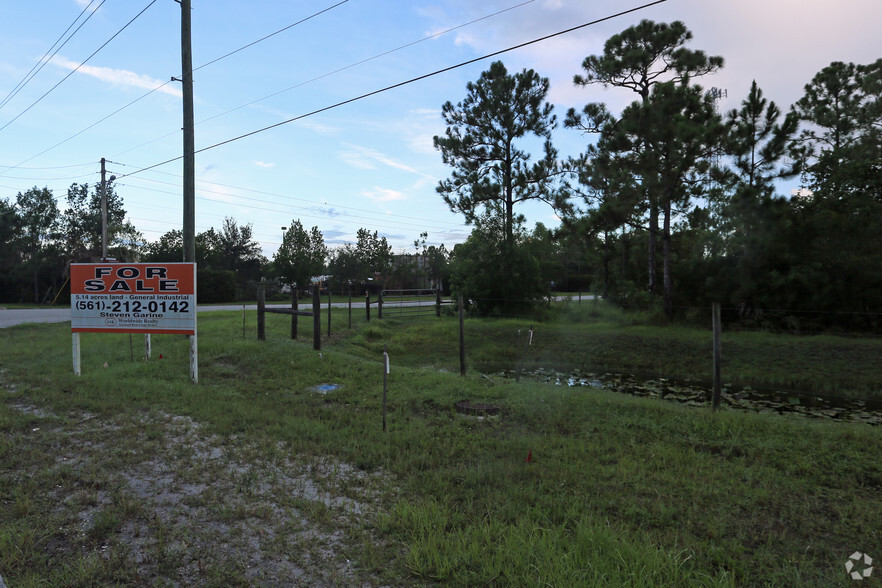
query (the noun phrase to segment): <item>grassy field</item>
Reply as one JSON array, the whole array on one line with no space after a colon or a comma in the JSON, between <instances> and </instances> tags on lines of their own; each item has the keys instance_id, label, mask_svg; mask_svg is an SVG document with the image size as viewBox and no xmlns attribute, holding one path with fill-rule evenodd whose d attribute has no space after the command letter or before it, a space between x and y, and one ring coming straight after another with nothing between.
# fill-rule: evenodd
<instances>
[{"instance_id":1,"label":"grassy field","mask_svg":"<svg viewBox=\"0 0 882 588\"><path fill-rule=\"evenodd\" d=\"M849 586L845 562L855 550L882 558L882 428L861 424L691 407L593 389L572 389L498 377L522 358L525 366L634 372L677 379L707 379L710 369L710 335L707 330L648 326L640 319L586 301L559 306L543 320L471 319L466 320L467 377L459 377L458 324L454 317L364 322L363 312L353 312L353 331L346 329L346 311L336 312L331 335L320 352L312 350L311 320L300 320L300 340L290 341L288 317L269 315L267 342L256 342L254 313L220 312L199 315L200 384L188 382L187 341L183 337L153 336L153 360L139 359L140 336L82 334L82 377L71 374L70 333L66 325L36 325L0 330L0 497L0 573L10 586L155 585L546 585ZM733 383L868 395L880 393L882 341L822 336L806 338L755 333L724 333L724 376ZM500 416L481 420L456 414L453 404L463 399L499 405ZM389 353L387 432L382 431L383 347ZM533 344L524 352L525 331L533 324Z\"/></svg>"}]
</instances>

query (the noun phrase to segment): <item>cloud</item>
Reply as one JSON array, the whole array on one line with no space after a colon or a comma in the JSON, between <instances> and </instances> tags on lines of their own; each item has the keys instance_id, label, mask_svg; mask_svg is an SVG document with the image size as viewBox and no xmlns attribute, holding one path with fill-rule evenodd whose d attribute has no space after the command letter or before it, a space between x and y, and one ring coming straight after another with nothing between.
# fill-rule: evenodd
<instances>
[{"instance_id":1,"label":"cloud","mask_svg":"<svg viewBox=\"0 0 882 588\"><path fill-rule=\"evenodd\" d=\"M371 190L363 190L362 195L370 199L380 203L387 202L405 200L408 198L404 193L394 190L381 188L376 186Z\"/></svg>"},{"instance_id":2,"label":"cloud","mask_svg":"<svg viewBox=\"0 0 882 588\"><path fill-rule=\"evenodd\" d=\"M269 163L261 161L254 161L254 164L262 168L269 169L274 167L277 165L274 163Z\"/></svg>"},{"instance_id":3,"label":"cloud","mask_svg":"<svg viewBox=\"0 0 882 588\"><path fill-rule=\"evenodd\" d=\"M354 167L361 169L376 169L378 164L403 171L429 179L436 180L433 176L424 173L410 166L388 156L376 150L347 143L348 151L340 152L339 157L346 163Z\"/></svg>"},{"instance_id":4,"label":"cloud","mask_svg":"<svg viewBox=\"0 0 882 588\"><path fill-rule=\"evenodd\" d=\"M339 127L309 120L302 119L295 122L296 125L322 135L335 135L339 134L341 129Z\"/></svg>"},{"instance_id":5,"label":"cloud","mask_svg":"<svg viewBox=\"0 0 882 588\"><path fill-rule=\"evenodd\" d=\"M336 218L342 216L345 214L338 211L333 207L325 208L320 207L315 209L317 213L330 218Z\"/></svg>"},{"instance_id":6,"label":"cloud","mask_svg":"<svg viewBox=\"0 0 882 588\"><path fill-rule=\"evenodd\" d=\"M345 163L355 168L369 170L376 169L376 167L363 153L356 151L343 151L338 154L339 158Z\"/></svg>"},{"instance_id":7,"label":"cloud","mask_svg":"<svg viewBox=\"0 0 882 588\"><path fill-rule=\"evenodd\" d=\"M116 86L131 87L157 91L177 97L182 97L182 92L174 86L148 76L125 70L97 66L83 65L56 55L49 62L64 69L75 70L79 73L93 77Z\"/></svg>"}]
</instances>

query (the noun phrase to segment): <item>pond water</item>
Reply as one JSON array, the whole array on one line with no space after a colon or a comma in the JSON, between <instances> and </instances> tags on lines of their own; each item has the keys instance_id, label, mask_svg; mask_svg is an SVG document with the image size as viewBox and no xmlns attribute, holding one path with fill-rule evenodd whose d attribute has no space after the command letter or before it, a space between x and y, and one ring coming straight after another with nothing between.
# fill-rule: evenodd
<instances>
[{"instance_id":1,"label":"pond water","mask_svg":"<svg viewBox=\"0 0 882 588\"><path fill-rule=\"evenodd\" d=\"M882 399L867 399L811 394L801 392L770 390L758 390L748 387L735 389L724 386L721 397L721 407L737 410L761 413L784 413L797 414L811 418L823 418L866 423L872 425L882 425ZM633 395L677 402L691 406L710 408L712 389L698 384L678 382L662 378L656 379L644 379L631 375L606 373L600 374L575 370L567 373L540 368L531 372L522 372L521 377L560 386L601 388ZM500 373L503 377L514 378L516 372L512 370Z\"/></svg>"}]
</instances>

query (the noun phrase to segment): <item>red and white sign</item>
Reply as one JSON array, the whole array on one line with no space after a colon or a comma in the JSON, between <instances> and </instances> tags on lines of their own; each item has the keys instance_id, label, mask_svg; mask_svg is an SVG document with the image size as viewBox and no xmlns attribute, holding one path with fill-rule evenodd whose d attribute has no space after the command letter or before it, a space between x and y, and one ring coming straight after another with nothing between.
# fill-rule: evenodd
<instances>
[{"instance_id":1,"label":"red and white sign","mask_svg":"<svg viewBox=\"0 0 882 588\"><path fill-rule=\"evenodd\" d=\"M128 332L170 334L196 334L196 263L91 263L87 264L71 264L71 332Z\"/></svg>"}]
</instances>

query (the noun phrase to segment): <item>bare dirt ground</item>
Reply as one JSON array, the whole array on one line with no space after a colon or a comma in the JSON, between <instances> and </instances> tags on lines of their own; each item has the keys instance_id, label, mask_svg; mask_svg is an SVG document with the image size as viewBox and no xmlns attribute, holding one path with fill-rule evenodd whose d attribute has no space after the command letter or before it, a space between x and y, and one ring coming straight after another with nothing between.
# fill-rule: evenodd
<instances>
[{"instance_id":1,"label":"bare dirt ground","mask_svg":"<svg viewBox=\"0 0 882 588\"><path fill-rule=\"evenodd\" d=\"M121 576L145 585L375 586L381 583L356 561L356 546L372 541L369 523L379 507L372 488L378 474L367 474L348 465L323 458L299 459L279 444L261 447L237 437L223 441L191 418L157 411L133 416L99 416L85 412L59 415L28 403L10 386L4 388L6 408L30 417L26 429L4 433L15 446L28 448L18 454L12 481L27 487L28 478L39 480L33 503L51 505L51 511L38 515L42 524L58 527L42 547L52 560L63 562L100 558L126 570Z\"/></svg>"}]
</instances>

